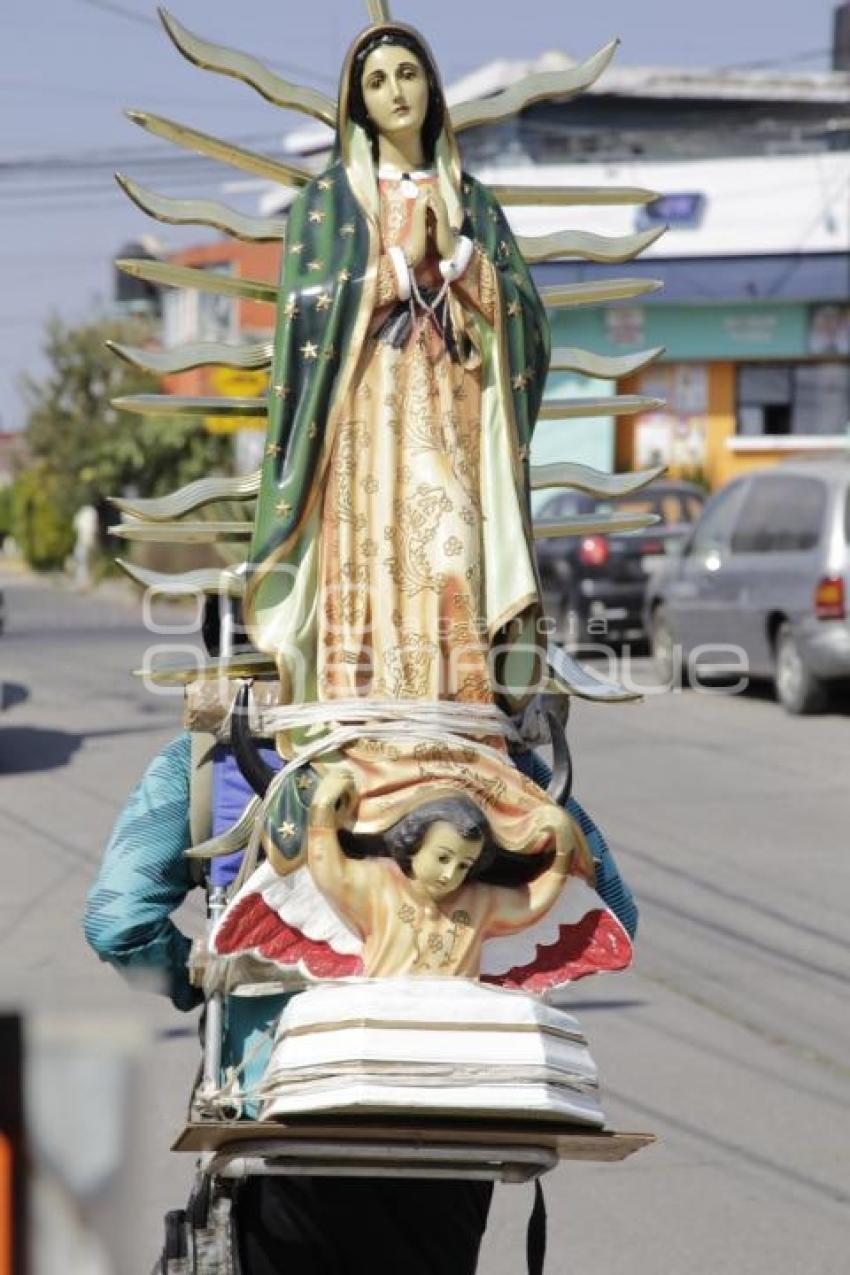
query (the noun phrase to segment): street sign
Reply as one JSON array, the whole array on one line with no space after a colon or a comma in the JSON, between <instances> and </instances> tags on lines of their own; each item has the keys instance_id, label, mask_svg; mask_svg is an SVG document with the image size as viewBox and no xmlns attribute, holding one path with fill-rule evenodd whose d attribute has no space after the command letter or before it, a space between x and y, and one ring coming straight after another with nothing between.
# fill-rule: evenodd
<instances>
[{"instance_id":1,"label":"street sign","mask_svg":"<svg viewBox=\"0 0 850 1275\"><path fill-rule=\"evenodd\" d=\"M268 389L269 375L266 369L243 369L224 367L215 367L210 374L210 384L213 393L226 398L247 398L264 396ZM264 434L266 425L264 420L253 417L205 417L204 422L207 431L214 434L231 434L242 430L258 432Z\"/></svg>"}]
</instances>

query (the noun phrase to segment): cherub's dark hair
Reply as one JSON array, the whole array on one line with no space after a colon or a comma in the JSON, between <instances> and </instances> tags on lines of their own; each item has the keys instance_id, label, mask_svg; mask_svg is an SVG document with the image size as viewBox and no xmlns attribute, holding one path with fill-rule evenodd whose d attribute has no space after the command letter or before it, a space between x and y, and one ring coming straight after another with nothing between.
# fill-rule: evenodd
<instances>
[{"instance_id":1,"label":"cherub's dark hair","mask_svg":"<svg viewBox=\"0 0 850 1275\"><path fill-rule=\"evenodd\" d=\"M449 823L464 840L483 842L482 851L469 876L474 877L489 865L495 851L488 821L477 805L467 797L460 795L436 799L426 803L404 816L384 834L384 842L389 853L408 876L411 871L411 860L421 847L427 833L437 823Z\"/></svg>"},{"instance_id":2,"label":"cherub's dark hair","mask_svg":"<svg viewBox=\"0 0 850 1275\"><path fill-rule=\"evenodd\" d=\"M531 855L512 853L496 845L487 817L469 797L459 795L429 801L399 820L383 834L354 834L342 828L338 836L344 852L352 858L391 857L398 863L404 873L409 876L411 860L420 848L427 832L436 822L450 823L465 840L483 840L482 851L466 878L504 887L520 886L534 879L552 863L553 851Z\"/></svg>"},{"instance_id":3,"label":"cherub's dark hair","mask_svg":"<svg viewBox=\"0 0 850 1275\"><path fill-rule=\"evenodd\" d=\"M386 45L399 45L414 53L422 65L427 80L429 93L427 109L421 132L421 138L425 159L428 164L433 163L436 144L444 123L444 99L435 68L428 52L412 33L400 30L378 32L374 37L365 40L353 59L348 88L348 109L350 117L365 130L370 139L374 163L378 162L378 133L368 114L363 94L362 79L365 63L368 57L376 48Z\"/></svg>"}]
</instances>

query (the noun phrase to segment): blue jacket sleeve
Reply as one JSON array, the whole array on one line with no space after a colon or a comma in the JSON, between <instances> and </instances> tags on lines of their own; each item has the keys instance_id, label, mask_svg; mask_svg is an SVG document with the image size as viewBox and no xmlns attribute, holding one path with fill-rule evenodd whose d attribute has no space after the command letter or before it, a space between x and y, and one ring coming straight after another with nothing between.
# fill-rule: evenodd
<instances>
[{"instance_id":1,"label":"blue jacket sleeve","mask_svg":"<svg viewBox=\"0 0 850 1275\"><path fill-rule=\"evenodd\" d=\"M632 939L636 936L638 921L638 908L631 891L619 873L614 857L601 831L580 804L572 797L564 804L567 810L577 822L588 843L596 865L596 891L606 905L617 917ZM544 789L551 779L551 773L543 761L533 753L528 763L526 754L517 759L518 767Z\"/></svg>"},{"instance_id":2,"label":"blue jacket sleeve","mask_svg":"<svg viewBox=\"0 0 850 1275\"><path fill-rule=\"evenodd\" d=\"M190 844L189 817L190 753L189 735L183 734L170 743L153 761L128 800L112 832L97 879L89 895L84 920L85 937L97 954L132 981L141 981L167 993L177 1008L191 1010L203 999L201 991L189 983L186 965L192 941L178 930L169 918L193 885L189 864L183 854Z\"/></svg>"}]
</instances>

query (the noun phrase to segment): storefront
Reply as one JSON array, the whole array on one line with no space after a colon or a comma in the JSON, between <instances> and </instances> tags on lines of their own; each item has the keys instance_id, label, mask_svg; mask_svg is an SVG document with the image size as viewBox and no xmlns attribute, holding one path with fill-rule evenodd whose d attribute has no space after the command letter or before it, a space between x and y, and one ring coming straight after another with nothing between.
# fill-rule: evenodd
<instances>
[{"instance_id":1,"label":"storefront","mask_svg":"<svg viewBox=\"0 0 850 1275\"><path fill-rule=\"evenodd\" d=\"M619 470L666 464L674 474L702 479L714 488L748 467L768 465L792 454L836 451L850 443L850 305L837 303L761 302L700 305L655 303L644 306L624 306L558 315L553 344L579 346L611 355L663 345L665 353L657 362L616 386L620 393L645 395L666 400L664 409L616 421L614 462Z\"/></svg>"}]
</instances>

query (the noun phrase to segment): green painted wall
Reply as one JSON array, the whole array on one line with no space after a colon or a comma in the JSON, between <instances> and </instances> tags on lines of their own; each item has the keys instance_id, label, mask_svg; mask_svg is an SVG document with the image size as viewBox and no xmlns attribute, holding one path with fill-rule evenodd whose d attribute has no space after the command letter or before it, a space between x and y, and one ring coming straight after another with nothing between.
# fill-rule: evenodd
<instances>
[{"instance_id":1,"label":"green painted wall","mask_svg":"<svg viewBox=\"0 0 850 1275\"><path fill-rule=\"evenodd\" d=\"M665 361L694 360L733 360L802 358L809 354L809 306L793 304L687 305L655 303L651 305L621 305L559 312L553 319L553 345L582 347L604 354L621 354L658 345L666 346Z\"/></svg>"}]
</instances>

